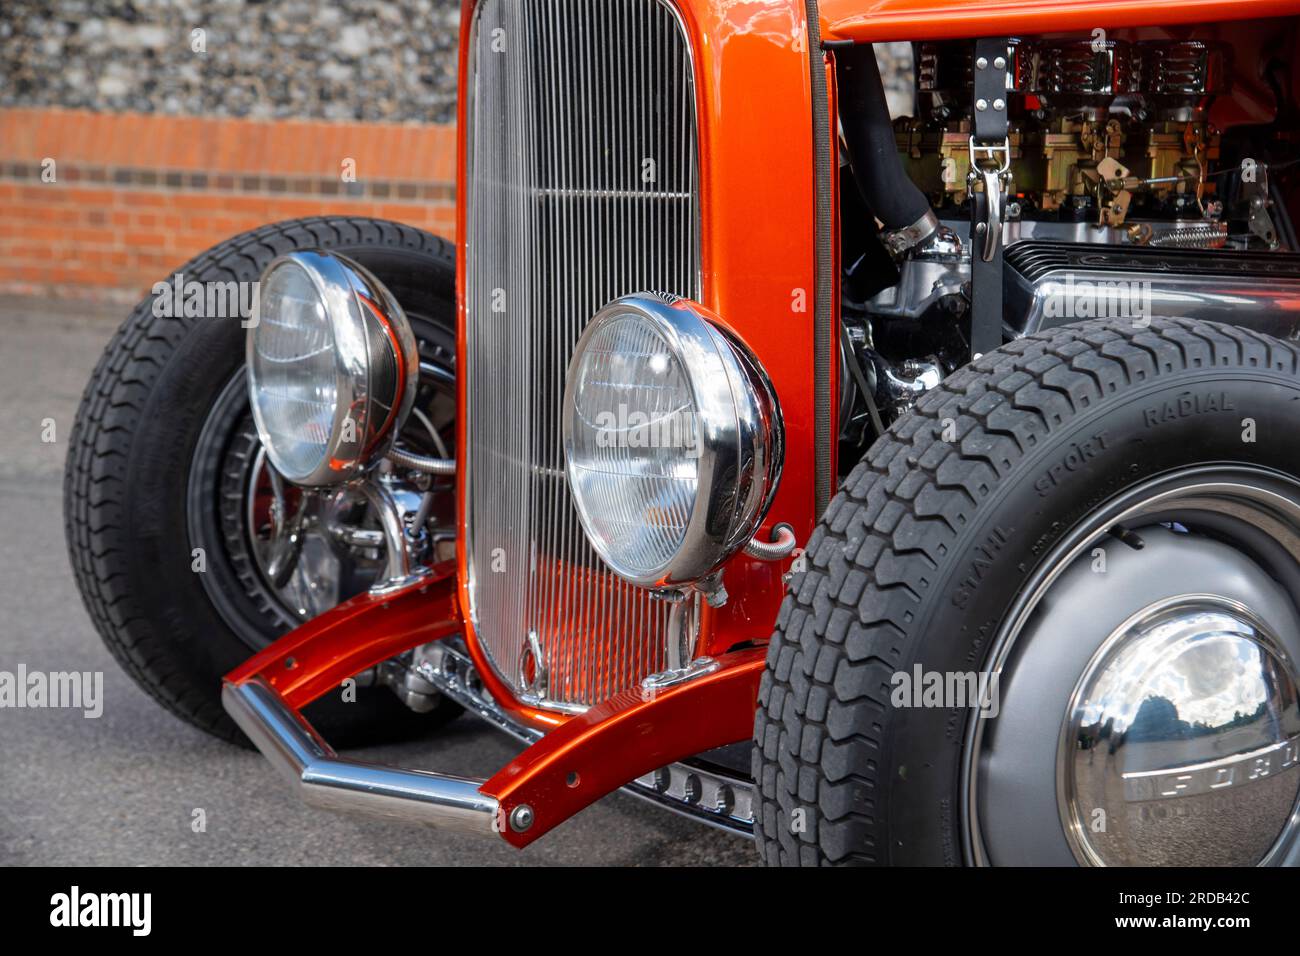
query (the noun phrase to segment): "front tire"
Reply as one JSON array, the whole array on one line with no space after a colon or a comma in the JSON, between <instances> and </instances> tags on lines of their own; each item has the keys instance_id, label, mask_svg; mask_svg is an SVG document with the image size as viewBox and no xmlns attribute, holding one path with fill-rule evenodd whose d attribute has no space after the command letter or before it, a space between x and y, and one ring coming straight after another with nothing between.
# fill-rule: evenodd
<instances>
[{"instance_id":1,"label":"front tire","mask_svg":"<svg viewBox=\"0 0 1300 956\"><path fill-rule=\"evenodd\" d=\"M1069 326L1012 342L944 380L892 427L848 477L808 544L806 573L795 575L770 646L755 724L753 774L759 790L756 843L767 864L935 865L1088 862L1072 833L1056 771L1071 765L1070 710L1116 639L1144 613L1195 595L1238 617L1198 636L1217 639L1234 628L1277 636L1277 654L1242 637L1243 654L1257 652L1279 689L1272 721L1284 745L1272 768L1276 793L1250 792L1267 833L1256 833L1259 861L1282 862L1296 855L1296 834L1290 830L1300 765L1284 759L1297 726L1294 661L1299 660L1297 514L1286 502L1300 498L1300 447L1294 440L1300 397L1300 354L1294 346L1242 329L1188 320L1154 320L1147 329L1102 320ZM1127 833L1120 849L1094 839L1105 862L1190 862L1201 858L1197 841L1220 841L1218 861L1237 862L1228 845L1241 839L1226 820L1238 807L1226 806L1175 835L1190 846L1165 846L1149 832ZM945 698L931 707L894 695L913 675L991 673L1009 677L1000 688L1001 710L982 723L972 710ZM1129 509L1136 527L1107 525L1135 493L1188 510ZM1208 492L1172 497L1179 487L1238 489L1230 494L1275 506L1210 505ZM1092 574L1078 560L1096 561L1096 547L1111 555L1110 573ZM1135 805L1169 810L1163 803L1126 804L1107 805L1114 828ZM1209 734L1183 718L1188 753ZM1201 623L1209 612L1193 606L1186 619ZM1195 804L1184 801L1169 817L1185 817ZM1040 583L1073 582L1055 592Z\"/></svg>"},{"instance_id":2,"label":"front tire","mask_svg":"<svg viewBox=\"0 0 1300 956\"><path fill-rule=\"evenodd\" d=\"M259 448L243 384L245 331L238 317L154 315L152 295L139 304L109 343L86 388L72 433L65 471L65 532L74 575L91 618L109 650L131 677L168 710L202 730L232 742L247 743L219 703L222 675L299 622L295 610L309 616L328 607L277 603L257 573L240 506L239 468L248 466ZM275 257L297 249L328 249L354 258L383 281L410 315L424 358L454 364L454 251L444 240L414 228L387 221L352 217L320 217L277 223L228 239L177 269L186 283L253 283ZM335 745L346 746L427 731L454 717L461 709L444 698L429 713L414 714L385 687L358 688L355 703L323 698L308 709L309 718Z\"/></svg>"}]
</instances>

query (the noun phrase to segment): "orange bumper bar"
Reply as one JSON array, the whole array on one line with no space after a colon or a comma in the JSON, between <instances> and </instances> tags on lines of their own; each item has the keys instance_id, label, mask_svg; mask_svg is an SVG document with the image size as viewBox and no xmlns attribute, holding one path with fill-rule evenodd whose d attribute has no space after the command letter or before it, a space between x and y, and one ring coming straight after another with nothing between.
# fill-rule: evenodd
<instances>
[{"instance_id":1,"label":"orange bumper bar","mask_svg":"<svg viewBox=\"0 0 1300 956\"><path fill-rule=\"evenodd\" d=\"M310 804L329 809L353 811L498 835L521 848L606 794L664 765L750 737L765 651L754 647L720 656L718 669L695 679L654 691L630 689L572 718L539 740L486 782L433 772L383 767L340 758L298 712L303 707L355 675L413 647L464 632L457 602L454 563L446 562L413 586L381 597L360 595L288 634L225 676L222 704L259 749Z\"/></svg>"}]
</instances>

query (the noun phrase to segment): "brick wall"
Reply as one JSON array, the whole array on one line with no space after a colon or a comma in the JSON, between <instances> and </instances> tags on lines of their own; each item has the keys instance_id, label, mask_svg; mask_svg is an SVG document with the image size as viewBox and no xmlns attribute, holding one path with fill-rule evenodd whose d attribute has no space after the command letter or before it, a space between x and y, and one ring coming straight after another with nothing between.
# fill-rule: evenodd
<instances>
[{"instance_id":1,"label":"brick wall","mask_svg":"<svg viewBox=\"0 0 1300 956\"><path fill-rule=\"evenodd\" d=\"M455 129L447 125L428 125L185 117L59 109L0 109L0 292L91 295L125 301L137 298L192 256L231 235L274 220L333 213L379 216L408 223L454 238Z\"/></svg>"}]
</instances>

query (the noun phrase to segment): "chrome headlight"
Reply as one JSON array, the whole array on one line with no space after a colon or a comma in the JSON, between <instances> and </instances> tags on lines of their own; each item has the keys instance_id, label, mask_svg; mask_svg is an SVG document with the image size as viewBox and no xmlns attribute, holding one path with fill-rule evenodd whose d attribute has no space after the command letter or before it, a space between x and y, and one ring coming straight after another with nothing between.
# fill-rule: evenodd
<instances>
[{"instance_id":1,"label":"chrome headlight","mask_svg":"<svg viewBox=\"0 0 1300 956\"><path fill-rule=\"evenodd\" d=\"M640 586L662 588L686 585L705 577L747 542L767 513L779 479L784 449L784 432L777 402L767 375L746 348L694 302L639 295L615 300L595 315L581 337L569 367L563 404L564 446L569 484L582 525L594 548L614 573Z\"/></svg>"},{"instance_id":2,"label":"chrome headlight","mask_svg":"<svg viewBox=\"0 0 1300 956\"><path fill-rule=\"evenodd\" d=\"M347 480L380 458L414 399L418 376L418 348L406 317L389 291L361 265L341 255L308 250L279 257L263 272L259 288L257 319L247 334L247 360L250 401L259 435L273 464L285 478L300 485L323 486Z\"/></svg>"}]
</instances>

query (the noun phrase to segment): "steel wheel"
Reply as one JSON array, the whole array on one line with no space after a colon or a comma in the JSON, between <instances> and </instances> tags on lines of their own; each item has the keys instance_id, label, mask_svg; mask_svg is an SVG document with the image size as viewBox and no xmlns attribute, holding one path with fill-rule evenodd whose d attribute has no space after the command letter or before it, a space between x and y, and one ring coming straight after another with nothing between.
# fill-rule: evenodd
<instances>
[{"instance_id":1,"label":"steel wheel","mask_svg":"<svg viewBox=\"0 0 1300 956\"><path fill-rule=\"evenodd\" d=\"M192 541L220 542L221 555L201 580L228 625L252 650L263 647L280 634L375 584L385 564L383 536L362 492L350 486L318 490L299 488L283 480L269 462L260 443L247 401L245 375L242 369L234 375L208 413L191 459L187 514ZM411 319L420 336L422 359L421 386L415 411L402 432L403 445L423 453L449 458L448 442L455 442L454 354L447 331L414 314ZM384 468L379 475L404 515L415 515L424 492L415 482L426 483L436 496L430 522L429 558L448 558L454 550L454 479L446 478L431 482Z\"/></svg>"},{"instance_id":2,"label":"steel wheel","mask_svg":"<svg viewBox=\"0 0 1300 956\"><path fill-rule=\"evenodd\" d=\"M267 508L254 510L255 519L268 515L274 495L257 466L257 448L243 378L247 330L230 316L205 314L157 315L152 296L141 302L111 342L88 385L70 444L64 485L68 549L88 611L109 650L138 685L176 715L227 741L246 740L220 705L222 676L316 608L368 583L361 578L324 591L314 606L271 589L254 543L273 522L249 522L248 489L265 485ZM454 250L441 239L401 224L356 217L315 217L270 225L230 238L177 270L196 283L255 283L273 259L291 250L326 249L350 256L375 274L401 302L421 343L421 363L434 381L455 381ZM434 709L419 714L384 686L360 687L354 699L330 693L308 706L309 719L336 748L428 732L460 712L448 699L433 700ZM454 435L455 397L445 390L416 402L442 434ZM449 507L445 515L436 508L429 529L451 524L455 495L438 491ZM434 454L435 448L421 442L414 450ZM353 523L351 513L328 524ZM390 480L411 483L409 475L395 474ZM290 557L293 548L267 551ZM364 516L353 524L365 530Z\"/></svg>"},{"instance_id":3,"label":"steel wheel","mask_svg":"<svg viewBox=\"0 0 1300 956\"><path fill-rule=\"evenodd\" d=\"M1147 482L1092 515L1058 546L1026 588L992 647L989 669L998 676L996 705L970 720L964 754L966 851L972 863L1040 865L1241 865L1295 863L1300 855L1300 669L1300 612L1292 596L1300 592L1300 483L1288 476L1249 467L1210 466L1181 470Z\"/></svg>"}]
</instances>

